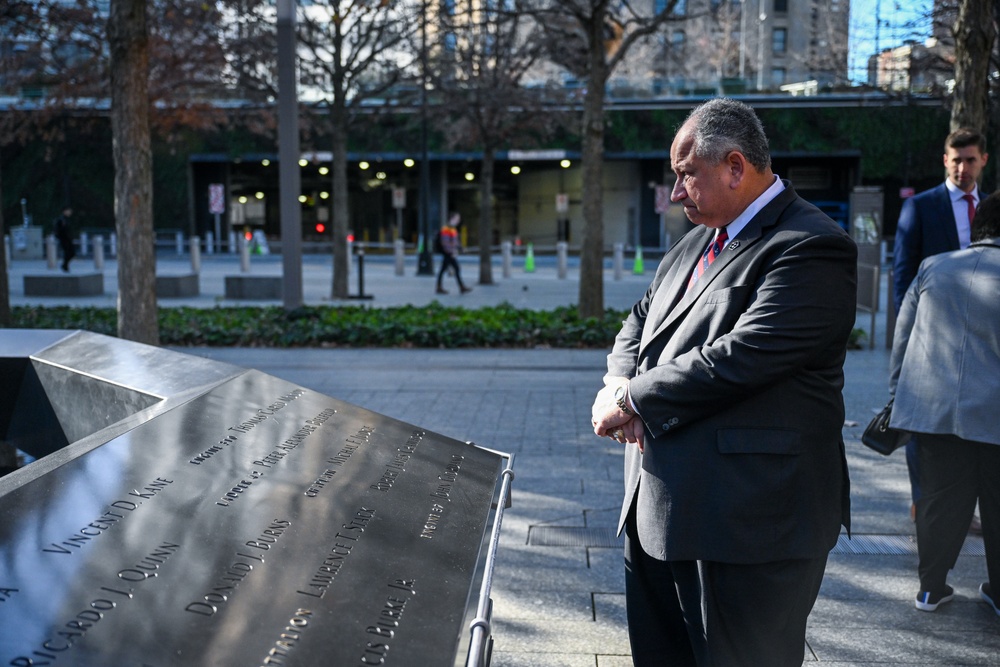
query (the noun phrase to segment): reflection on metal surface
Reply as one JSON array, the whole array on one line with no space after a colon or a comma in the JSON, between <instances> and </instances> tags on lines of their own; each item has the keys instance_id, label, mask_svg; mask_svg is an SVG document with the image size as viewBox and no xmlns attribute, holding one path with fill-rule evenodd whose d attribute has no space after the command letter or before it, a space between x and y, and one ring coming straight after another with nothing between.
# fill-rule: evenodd
<instances>
[{"instance_id":1,"label":"reflection on metal surface","mask_svg":"<svg viewBox=\"0 0 1000 667\"><path fill-rule=\"evenodd\" d=\"M155 385L160 362L189 371L187 355L141 357L146 351L135 348L127 369L119 363L110 379L90 354L83 375L163 399L121 418L0 481L0 664L101 665L351 665L464 665L470 644L470 626L489 629L489 600L476 600L477 588L488 592L500 520L495 507L506 503L508 456L441 436L260 373L208 362L185 383L164 367L166 389ZM76 342L99 343L112 357L117 340L88 336ZM102 401L118 401L121 395L94 393ZM63 358L59 370L73 372Z\"/></svg>"}]
</instances>

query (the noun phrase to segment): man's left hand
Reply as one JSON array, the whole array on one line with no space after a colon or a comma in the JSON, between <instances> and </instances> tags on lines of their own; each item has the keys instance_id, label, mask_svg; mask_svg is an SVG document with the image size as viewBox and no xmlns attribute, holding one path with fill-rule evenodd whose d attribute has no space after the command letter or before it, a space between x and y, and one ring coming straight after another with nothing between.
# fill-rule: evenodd
<instances>
[{"instance_id":1,"label":"man's left hand","mask_svg":"<svg viewBox=\"0 0 1000 667\"><path fill-rule=\"evenodd\" d=\"M624 382L612 382L607 385L597 394L592 409L592 422L595 434L602 437L610 437L622 443L636 443L642 452L644 443L644 431L641 419L636 415L628 415L618 407L614 397L615 390Z\"/></svg>"}]
</instances>

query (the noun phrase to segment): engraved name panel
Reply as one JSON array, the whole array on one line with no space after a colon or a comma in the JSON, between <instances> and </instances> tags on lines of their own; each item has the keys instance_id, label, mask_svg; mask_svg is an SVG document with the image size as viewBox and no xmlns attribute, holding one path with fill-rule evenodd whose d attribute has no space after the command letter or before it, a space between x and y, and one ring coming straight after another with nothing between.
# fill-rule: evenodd
<instances>
[{"instance_id":1,"label":"engraved name panel","mask_svg":"<svg viewBox=\"0 0 1000 667\"><path fill-rule=\"evenodd\" d=\"M0 665L30 666L185 665L449 665L464 661L463 645L471 594L478 592L476 576L503 460L502 456L354 406L251 370L0 497Z\"/></svg>"}]
</instances>

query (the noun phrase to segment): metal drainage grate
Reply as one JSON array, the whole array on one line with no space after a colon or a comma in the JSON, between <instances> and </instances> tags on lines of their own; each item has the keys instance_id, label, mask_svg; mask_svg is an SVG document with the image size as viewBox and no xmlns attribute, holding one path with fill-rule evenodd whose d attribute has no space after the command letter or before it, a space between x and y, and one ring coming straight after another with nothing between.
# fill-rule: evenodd
<instances>
[{"instance_id":1,"label":"metal drainage grate","mask_svg":"<svg viewBox=\"0 0 1000 667\"><path fill-rule=\"evenodd\" d=\"M528 537L528 545L537 546L589 547L606 548L621 547L624 543L623 538L617 537L615 528L596 528L557 526L530 526Z\"/></svg>"},{"instance_id":2,"label":"metal drainage grate","mask_svg":"<svg viewBox=\"0 0 1000 667\"><path fill-rule=\"evenodd\" d=\"M614 548L623 546L623 538L616 536L614 528L595 528L560 526L530 526L528 537L528 546ZM917 545L912 535L866 534L854 534L850 540L846 535L841 535L830 554L865 555L908 555L917 553ZM982 537L968 536L959 554L965 556L986 556Z\"/></svg>"},{"instance_id":3,"label":"metal drainage grate","mask_svg":"<svg viewBox=\"0 0 1000 667\"><path fill-rule=\"evenodd\" d=\"M846 535L839 535L838 542L830 554L879 555L905 555L917 553L917 545L914 537L910 535L866 534L854 534L849 540ZM965 556L985 556L983 541L981 537L968 536L959 555Z\"/></svg>"}]
</instances>

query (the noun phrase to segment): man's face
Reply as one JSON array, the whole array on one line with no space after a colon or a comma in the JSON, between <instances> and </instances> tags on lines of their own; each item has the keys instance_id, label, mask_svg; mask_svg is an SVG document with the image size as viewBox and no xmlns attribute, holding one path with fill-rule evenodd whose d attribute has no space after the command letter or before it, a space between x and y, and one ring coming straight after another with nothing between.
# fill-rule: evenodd
<instances>
[{"instance_id":1,"label":"man's face","mask_svg":"<svg viewBox=\"0 0 1000 667\"><path fill-rule=\"evenodd\" d=\"M694 139L685 126L678 132L671 147L671 167L677 177L671 195L671 202L683 204L686 216L692 223L712 228L719 228L731 222L740 212L739 202L735 192L730 186L732 173L727 160L715 165L693 153Z\"/></svg>"},{"instance_id":2,"label":"man's face","mask_svg":"<svg viewBox=\"0 0 1000 667\"><path fill-rule=\"evenodd\" d=\"M987 161L988 155L981 153L979 147L974 145L959 148L949 147L944 155L944 162L949 180L960 189L965 192L972 192Z\"/></svg>"}]
</instances>

